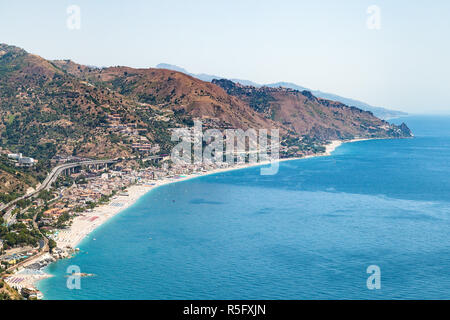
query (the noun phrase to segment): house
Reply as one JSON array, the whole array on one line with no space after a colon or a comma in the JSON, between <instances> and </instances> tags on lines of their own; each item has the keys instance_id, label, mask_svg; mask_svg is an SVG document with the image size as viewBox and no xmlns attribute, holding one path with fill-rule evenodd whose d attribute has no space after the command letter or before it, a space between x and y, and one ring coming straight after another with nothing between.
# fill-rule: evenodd
<instances>
[{"instance_id":1,"label":"house","mask_svg":"<svg viewBox=\"0 0 450 320\"><path fill-rule=\"evenodd\" d=\"M44 217L48 218L57 219L59 216L68 211L68 209L66 208L61 209L57 208L53 208L48 210L43 213Z\"/></svg>"},{"instance_id":2,"label":"house","mask_svg":"<svg viewBox=\"0 0 450 320\"><path fill-rule=\"evenodd\" d=\"M9 256L4 258L3 257L3 261L10 265L15 265L17 261L15 257Z\"/></svg>"}]
</instances>

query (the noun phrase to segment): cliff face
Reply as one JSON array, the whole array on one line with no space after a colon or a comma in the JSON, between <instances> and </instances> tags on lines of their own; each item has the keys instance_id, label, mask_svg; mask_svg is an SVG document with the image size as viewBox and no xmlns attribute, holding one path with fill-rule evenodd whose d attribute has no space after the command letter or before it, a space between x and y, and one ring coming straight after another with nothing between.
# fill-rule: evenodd
<instances>
[{"instance_id":1,"label":"cliff face","mask_svg":"<svg viewBox=\"0 0 450 320\"><path fill-rule=\"evenodd\" d=\"M0 279L0 300L21 300L21 295L14 289L9 286L4 280Z\"/></svg>"},{"instance_id":2,"label":"cliff face","mask_svg":"<svg viewBox=\"0 0 450 320\"><path fill-rule=\"evenodd\" d=\"M414 136L412 132L408 126L403 122L398 128L399 128L401 132L401 136L404 137L412 137Z\"/></svg>"},{"instance_id":3,"label":"cliff face","mask_svg":"<svg viewBox=\"0 0 450 320\"><path fill-rule=\"evenodd\" d=\"M357 137L410 137L411 133L405 124L399 127L391 124L376 117L370 112L364 111L355 107L349 107L339 102L318 98L308 91L299 91L285 88L255 87L236 84L231 81L223 80L213 80L214 84L222 87L228 94L232 95L249 104L254 110L271 119L284 125L299 135L308 135L322 140L333 139L347 139Z\"/></svg>"}]
</instances>

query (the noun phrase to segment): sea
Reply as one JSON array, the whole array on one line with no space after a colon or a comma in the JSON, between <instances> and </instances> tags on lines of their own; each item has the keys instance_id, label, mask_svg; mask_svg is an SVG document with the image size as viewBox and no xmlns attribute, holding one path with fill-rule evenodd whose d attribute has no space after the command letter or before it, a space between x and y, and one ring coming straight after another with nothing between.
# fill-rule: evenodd
<instances>
[{"instance_id":1,"label":"sea","mask_svg":"<svg viewBox=\"0 0 450 320\"><path fill-rule=\"evenodd\" d=\"M416 116L390 120L395 123L406 122L416 136L412 139L374 140L343 144L329 156L281 162L277 175L261 175L259 166L204 176L159 187L154 189L90 234L79 246L80 252L73 259L60 260L45 269L54 276L40 281L38 287L47 299L377 299L450 299L450 116ZM80 279L78 288L73 289L73 279L67 277L74 267L93 276Z\"/></svg>"}]
</instances>

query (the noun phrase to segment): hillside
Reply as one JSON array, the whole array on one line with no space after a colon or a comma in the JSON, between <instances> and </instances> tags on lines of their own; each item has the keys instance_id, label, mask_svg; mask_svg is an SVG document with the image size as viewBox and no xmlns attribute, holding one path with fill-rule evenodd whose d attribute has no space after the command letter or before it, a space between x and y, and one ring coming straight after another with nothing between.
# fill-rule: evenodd
<instances>
[{"instance_id":1,"label":"hillside","mask_svg":"<svg viewBox=\"0 0 450 320\"><path fill-rule=\"evenodd\" d=\"M0 43L0 150L2 150L0 172L0 194L7 195L1 202L7 202L12 197L22 194L42 181L51 166L50 160L56 156L101 159L138 157L143 155L136 146L144 146L159 153L170 153L175 143L170 140L172 128L191 126L194 119L201 119L205 128L280 129L281 157L308 155L323 151L323 144L332 139L349 139L357 137L384 137L389 138L410 137L411 133L406 125L396 126L379 119L371 113L334 101L318 98L308 91L301 91L280 87L276 88L247 86L227 80L215 80L206 82L178 71L163 69L135 69L127 67L98 68L80 65L69 60L50 61L13 46ZM18 168L4 156L8 152L25 154L40 161L32 169Z\"/></svg>"},{"instance_id":2,"label":"hillside","mask_svg":"<svg viewBox=\"0 0 450 320\"><path fill-rule=\"evenodd\" d=\"M0 155L0 209L2 206L2 204L6 203L14 199L16 196L25 194L29 188L33 188L37 185L40 175L39 168L22 168L16 167L9 161L8 161L4 155Z\"/></svg>"},{"instance_id":3,"label":"hillside","mask_svg":"<svg viewBox=\"0 0 450 320\"><path fill-rule=\"evenodd\" d=\"M105 87L99 87L78 78L62 69L56 64L12 46L1 44L0 49L0 146L13 152L19 152L37 159L50 159L57 154L62 154L96 158L126 157L132 153L131 146L134 138L165 143L170 137L164 128L172 122L178 123L176 119L165 121L154 120L158 112ZM135 129L141 128L137 137L120 133L118 129L111 128L110 115L114 115L121 121L116 127L131 127Z\"/></svg>"},{"instance_id":4,"label":"hillside","mask_svg":"<svg viewBox=\"0 0 450 320\"><path fill-rule=\"evenodd\" d=\"M103 69L85 71L84 75L87 80L100 82L116 92L140 102L156 106L160 110L168 109L188 116L192 118L200 118L210 126L222 128L238 128L247 129L251 127L256 128L262 128L279 127L280 125L262 117L246 104L235 97L229 95L221 88L211 83L205 82L180 72L162 69L135 69L127 67L112 67ZM77 76L79 69L74 70L65 68L69 72Z\"/></svg>"},{"instance_id":5,"label":"hillside","mask_svg":"<svg viewBox=\"0 0 450 320\"><path fill-rule=\"evenodd\" d=\"M408 115L407 113L399 111L373 106L361 101L344 97L338 95L317 90L311 90L305 87L289 82L279 82L262 85L248 80L230 78L231 81L245 86L262 87L270 87L275 88L282 87L302 91L309 91L316 97L340 102L349 106L353 106L363 110L372 112L375 116L385 120L396 117ZM214 80L224 79L221 76L205 74L204 73L198 74L194 74L189 72L183 68L173 65L164 63L160 63L155 67L158 68L167 69L181 72L205 81L211 82Z\"/></svg>"},{"instance_id":6,"label":"hillside","mask_svg":"<svg viewBox=\"0 0 450 320\"><path fill-rule=\"evenodd\" d=\"M275 88L282 87L302 91L306 90L311 92L316 97L328 100L337 101L349 106L353 106L359 108L363 110L372 112L375 116L385 120L392 118L399 117L407 115L407 113L400 111L387 109L385 108L373 106L361 101L340 96L335 94L323 92L319 90L311 90L307 88L297 85L293 83L285 82L274 83L265 85L265 86Z\"/></svg>"},{"instance_id":7,"label":"hillside","mask_svg":"<svg viewBox=\"0 0 450 320\"><path fill-rule=\"evenodd\" d=\"M407 127L400 128L376 117L370 112L364 111L355 107L350 107L339 102L318 98L313 95L308 91L301 91L284 88L257 87L239 85L229 80L221 79L212 82L222 87L230 94L246 102L255 110L267 117L282 124L300 135L308 135L321 140L336 139L348 139L356 137L407 137L412 134Z\"/></svg>"},{"instance_id":8,"label":"hillside","mask_svg":"<svg viewBox=\"0 0 450 320\"><path fill-rule=\"evenodd\" d=\"M99 81L122 94L142 102L154 104L160 108L170 108L177 111L181 111L189 116L210 121L214 127L236 127L245 129L249 127L280 127L283 133L290 133L299 136L308 136L323 142L332 139L349 139L357 136L364 137L396 137L411 136L408 129L402 130L393 125L379 119L369 112L363 111L355 107L350 107L338 102L317 98L307 91L298 91L294 89L245 86L226 80L213 80L211 84L178 71L162 69L135 69L124 67L109 68L85 71L83 76L91 81ZM74 74L80 72L78 68Z\"/></svg>"},{"instance_id":9,"label":"hillside","mask_svg":"<svg viewBox=\"0 0 450 320\"><path fill-rule=\"evenodd\" d=\"M0 280L0 300L21 300L22 298L20 294L15 290L9 286L6 282L1 279Z\"/></svg>"},{"instance_id":10,"label":"hillside","mask_svg":"<svg viewBox=\"0 0 450 320\"><path fill-rule=\"evenodd\" d=\"M332 139L347 139L355 137L400 137L411 136L406 126L397 127L379 119L368 112L333 101L317 98L309 92L289 89L245 86L226 80L206 82L177 71L162 69L135 69L127 67L96 68L80 65L68 60L49 61L16 47L0 44L0 147L11 152L19 152L46 162L56 155L69 155L87 158L113 158L137 155L131 146L136 143L145 143L160 146L161 152L169 152L174 143L170 141L170 128L191 125L194 118L201 118L205 127L224 128L280 128L282 144L287 141L301 150L315 150L316 146Z\"/></svg>"}]
</instances>

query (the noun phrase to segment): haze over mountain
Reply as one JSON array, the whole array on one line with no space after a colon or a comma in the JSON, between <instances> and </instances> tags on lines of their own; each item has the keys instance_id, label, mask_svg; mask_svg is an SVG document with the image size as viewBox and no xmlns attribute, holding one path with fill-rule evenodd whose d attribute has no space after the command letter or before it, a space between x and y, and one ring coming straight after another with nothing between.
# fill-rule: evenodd
<instances>
[{"instance_id":1,"label":"haze over mountain","mask_svg":"<svg viewBox=\"0 0 450 320\"><path fill-rule=\"evenodd\" d=\"M172 70L181 72L197 78L204 81L210 82L215 79L223 79L223 77L219 76L206 74L202 73L198 74L194 74L189 72L185 69L177 66L175 65L165 63L161 63L156 66L156 68L158 68ZM232 78L231 79L227 79L244 85L259 87L263 85L260 84L247 80Z\"/></svg>"},{"instance_id":2,"label":"haze over mountain","mask_svg":"<svg viewBox=\"0 0 450 320\"><path fill-rule=\"evenodd\" d=\"M317 97L340 102L349 106L354 106L364 110L369 111L379 118L387 120L391 118L407 115L405 112L387 109L386 108L373 106L361 101L354 99L343 97L335 94L323 92L319 90L312 90L296 84L288 82L280 82L265 84L260 84L247 80L233 78L228 80L239 83L243 85L256 87L260 87L264 86L269 87L281 87L293 89L301 91L309 91ZM192 76L202 80L210 82L216 79L223 79L223 77L214 75L202 74L194 74L181 67L165 63L160 63L155 68L159 68L178 71Z\"/></svg>"}]
</instances>

